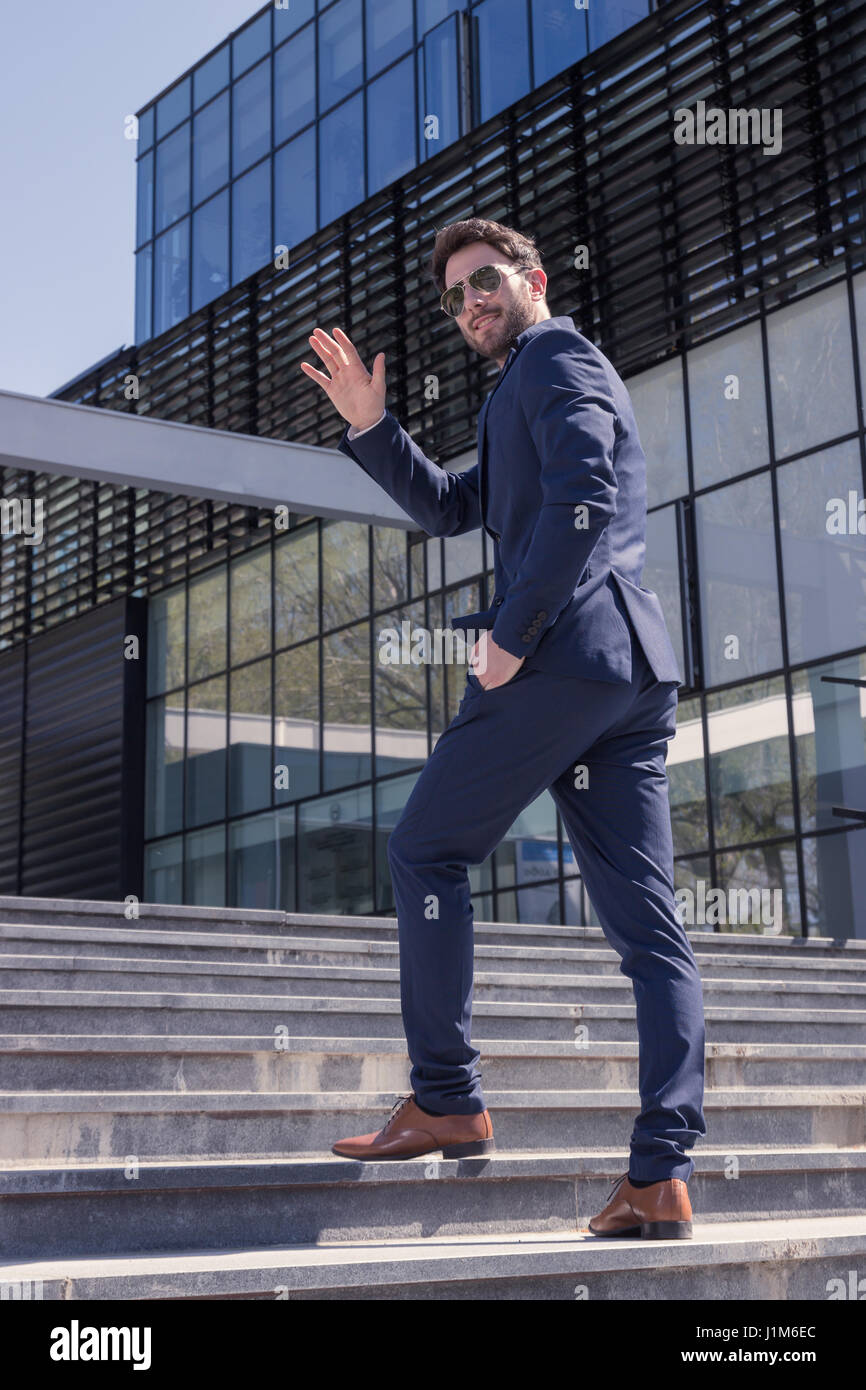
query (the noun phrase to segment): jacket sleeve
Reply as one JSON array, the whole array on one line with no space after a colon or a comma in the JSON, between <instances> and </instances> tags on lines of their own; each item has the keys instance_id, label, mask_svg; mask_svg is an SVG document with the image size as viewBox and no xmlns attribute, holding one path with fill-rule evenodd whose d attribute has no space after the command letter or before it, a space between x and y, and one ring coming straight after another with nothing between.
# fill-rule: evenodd
<instances>
[{"instance_id":1,"label":"jacket sleeve","mask_svg":"<svg viewBox=\"0 0 866 1390\"><path fill-rule=\"evenodd\" d=\"M482 526L477 463L462 473L449 472L429 460L387 408L381 420L350 441L346 427L337 447L359 464L429 536L449 536L467 532Z\"/></svg>"},{"instance_id":2,"label":"jacket sleeve","mask_svg":"<svg viewBox=\"0 0 866 1390\"><path fill-rule=\"evenodd\" d=\"M541 503L533 533L514 580L508 587L491 634L495 642L513 655L528 658L571 598L604 530L616 513L616 482L613 459L618 423L617 411L603 364L577 350L572 333L552 331L538 337L522 365L519 391L524 416L540 460Z\"/></svg>"}]
</instances>

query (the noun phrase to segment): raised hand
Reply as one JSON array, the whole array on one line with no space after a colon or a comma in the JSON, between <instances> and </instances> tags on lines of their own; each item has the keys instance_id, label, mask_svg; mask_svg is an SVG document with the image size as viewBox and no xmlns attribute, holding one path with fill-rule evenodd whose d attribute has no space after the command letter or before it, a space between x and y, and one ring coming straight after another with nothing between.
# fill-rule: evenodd
<instances>
[{"instance_id":1,"label":"raised hand","mask_svg":"<svg viewBox=\"0 0 866 1390\"><path fill-rule=\"evenodd\" d=\"M307 376L318 382L342 417L351 425L360 430L377 423L384 409L386 392L384 352L379 352L374 359L372 374L366 369L350 339L340 328L334 328L333 338L317 327L308 340L331 375L325 375L303 360L301 367Z\"/></svg>"}]
</instances>

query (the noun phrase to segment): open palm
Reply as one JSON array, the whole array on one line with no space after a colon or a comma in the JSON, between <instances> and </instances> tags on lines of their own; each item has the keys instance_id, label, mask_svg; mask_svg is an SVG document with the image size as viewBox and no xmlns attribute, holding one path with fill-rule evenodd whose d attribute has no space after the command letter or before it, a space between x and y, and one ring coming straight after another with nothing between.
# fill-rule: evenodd
<instances>
[{"instance_id":1,"label":"open palm","mask_svg":"<svg viewBox=\"0 0 866 1390\"><path fill-rule=\"evenodd\" d=\"M372 374L368 372L352 342L340 328L334 328L334 338L318 327L308 339L330 375L320 372L304 360L301 364L302 371L321 386L337 410L348 423L358 429L365 429L378 421L384 411L386 390L384 352L379 352L374 359Z\"/></svg>"}]
</instances>

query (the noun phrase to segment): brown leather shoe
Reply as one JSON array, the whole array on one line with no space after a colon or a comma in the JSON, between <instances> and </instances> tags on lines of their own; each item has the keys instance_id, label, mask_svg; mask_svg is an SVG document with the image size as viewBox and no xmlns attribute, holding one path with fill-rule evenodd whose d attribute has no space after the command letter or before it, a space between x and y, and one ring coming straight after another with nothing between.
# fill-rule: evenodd
<instances>
[{"instance_id":1,"label":"brown leather shoe","mask_svg":"<svg viewBox=\"0 0 866 1390\"><path fill-rule=\"evenodd\" d=\"M378 1132L341 1140L334 1144L331 1151L338 1156L365 1161L406 1159L441 1150L443 1158L462 1158L490 1153L496 1150L489 1111L465 1115L429 1115L416 1104L413 1092L399 1098L383 1128Z\"/></svg>"},{"instance_id":2,"label":"brown leather shoe","mask_svg":"<svg viewBox=\"0 0 866 1390\"><path fill-rule=\"evenodd\" d=\"M685 1181L677 1179L662 1180L644 1188L633 1187L626 1173L615 1183L602 1212L588 1223L588 1231L594 1235L607 1237L622 1236L641 1237L647 1239L692 1239L692 1210Z\"/></svg>"}]
</instances>

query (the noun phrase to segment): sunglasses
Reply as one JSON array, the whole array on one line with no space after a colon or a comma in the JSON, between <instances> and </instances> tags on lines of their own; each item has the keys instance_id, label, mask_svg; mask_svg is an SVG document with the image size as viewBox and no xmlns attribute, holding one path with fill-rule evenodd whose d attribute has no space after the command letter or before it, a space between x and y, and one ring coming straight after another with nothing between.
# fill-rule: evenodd
<instances>
[{"instance_id":1,"label":"sunglasses","mask_svg":"<svg viewBox=\"0 0 866 1390\"><path fill-rule=\"evenodd\" d=\"M462 313L464 305L464 283L468 283L473 289L486 293L493 293L499 288L503 279L531 267L523 263L516 269L504 275L496 266L490 265L481 266L469 274L465 281L459 281L450 287L441 295L440 304L443 311L450 316L456 318Z\"/></svg>"}]
</instances>

